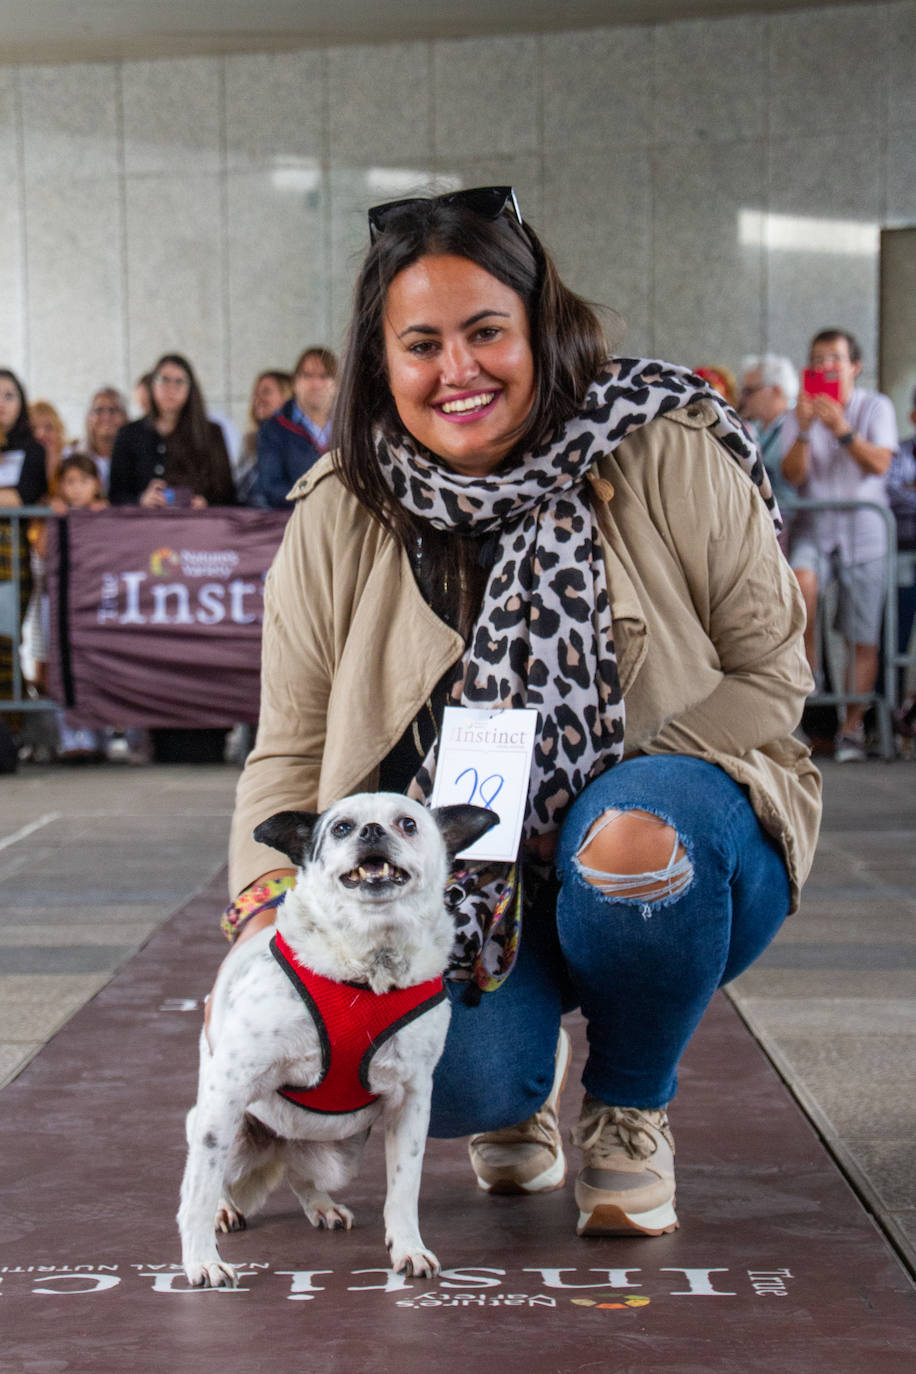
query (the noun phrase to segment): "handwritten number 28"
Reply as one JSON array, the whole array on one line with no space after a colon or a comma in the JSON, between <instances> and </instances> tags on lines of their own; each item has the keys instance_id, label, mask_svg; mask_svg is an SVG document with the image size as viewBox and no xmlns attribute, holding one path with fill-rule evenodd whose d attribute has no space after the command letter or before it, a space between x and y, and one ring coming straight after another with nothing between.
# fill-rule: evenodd
<instances>
[{"instance_id":1,"label":"handwritten number 28","mask_svg":"<svg viewBox=\"0 0 916 1374\"><path fill-rule=\"evenodd\" d=\"M480 802L484 807L491 808L504 783L504 777L496 772L481 780L477 768L467 767L455 779L456 786L466 777L470 777L471 783L470 792L467 799L467 804L475 803L475 797L479 794Z\"/></svg>"}]
</instances>

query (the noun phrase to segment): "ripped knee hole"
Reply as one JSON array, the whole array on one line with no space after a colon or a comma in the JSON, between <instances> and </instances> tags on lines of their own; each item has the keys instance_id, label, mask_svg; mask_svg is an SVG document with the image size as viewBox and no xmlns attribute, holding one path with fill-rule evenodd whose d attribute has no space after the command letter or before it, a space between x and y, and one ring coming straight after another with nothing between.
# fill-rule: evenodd
<instances>
[{"instance_id":1,"label":"ripped knee hole","mask_svg":"<svg viewBox=\"0 0 916 1374\"><path fill-rule=\"evenodd\" d=\"M685 848L673 827L656 815L637 809L626 811L613 809L604 813L593 823L576 855L577 866L583 878L606 895L643 904L677 896L686 890L693 878L693 870Z\"/></svg>"}]
</instances>

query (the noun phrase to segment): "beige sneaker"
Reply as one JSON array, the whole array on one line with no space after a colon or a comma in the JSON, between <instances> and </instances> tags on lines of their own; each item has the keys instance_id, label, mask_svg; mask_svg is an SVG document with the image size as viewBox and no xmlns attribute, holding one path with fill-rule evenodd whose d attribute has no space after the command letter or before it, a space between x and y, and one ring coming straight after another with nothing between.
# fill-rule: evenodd
<instances>
[{"instance_id":1,"label":"beige sneaker","mask_svg":"<svg viewBox=\"0 0 916 1374\"><path fill-rule=\"evenodd\" d=\"M558 1122L558 1102L567 1077L572 1048L567 1032L560 1028L555 1059L555 1072L550 1094L537 1113L517 1125L472 1136L469 1142L470 1158L480 1189L499 1194L533 1193L549 1191L561 1187L566 1178L566 1164Z\"/></svg>"},{"instance_id":2,"label":"beige sneaker","mask_svg":"<svg viewBox=\"0 0 916 1374\"><path fill-rule=\"evenodd\" d=\"M679 1227L675 1210L674 1143L665 1110L611 1107L586 1094L578 1123L571 1128L570 1140L583 1150L583 1167L574 1186L579 1213L577 1233L584 1236L633 1234L662 1235Z\"/></svg>"}]
</instances>

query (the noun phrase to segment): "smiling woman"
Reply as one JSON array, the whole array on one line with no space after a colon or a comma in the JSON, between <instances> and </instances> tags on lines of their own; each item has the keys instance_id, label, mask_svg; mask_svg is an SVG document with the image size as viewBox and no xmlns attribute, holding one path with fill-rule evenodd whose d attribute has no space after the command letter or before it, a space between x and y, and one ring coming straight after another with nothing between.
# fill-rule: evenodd
<instances>
[{"instance_id":1,"label":"smiling woman","mask_svg":"<svg viewBox=\"0 0 916 1374\"><path fill-rule=\"evenodd\" d=\"M401 423L417 440L465 476L483 476L495 469L512 447L529 414L534 398L534 367L527 314L519 295L465 257L445 255L422 258L397 276L389 288L384 325L385 352L390 389Z\"/></svg>"},{"instance_id":2,"label":"smiling woman","mask_svg":"<svg viewBox=\"0 0 916 1374\"><path fill-rule=\"evenodd\" d=\"M276 809L324 808L349 793L379 788L430 800L444 707L536 710L537 728L520 849L513 864L464 860L450 875L447 898L457 933L450 974L451 1026L432 1095L432 1134L471 1135L469 1158L480 1189L536 1193L560 1186L566 1174L556 1109L569 1058L560 1015L578 1006L589 1023L585 1094L574 1138L585 1156L576 1186L580 1234L660 1234L675 1229L673 1143L665 1109L676 1090L678 1061L716 988L757 958L794 904L810 863L819 815L819 778L792 734L810 684L801 644L803 613L797 588L776 543L770 487L754 446L733 409L690 371L652 359L610 358L594 311L564 285L509 187L486 187L370 210L372 242L360 273L335 418L336 448L297 483L293 513L266 587L261 712L257 741L240 781L231 855L232 929L245 937L271 920L289 865L251 842L253 828Z\"/></svg>"}]
</instances>

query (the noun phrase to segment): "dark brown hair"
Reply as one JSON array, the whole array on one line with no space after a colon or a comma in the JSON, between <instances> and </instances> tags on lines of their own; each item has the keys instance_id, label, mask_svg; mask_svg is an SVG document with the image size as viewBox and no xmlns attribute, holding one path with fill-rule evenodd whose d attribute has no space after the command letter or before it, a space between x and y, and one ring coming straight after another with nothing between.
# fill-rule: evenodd
<instances>
[{"instance_id":1,"label":"dark brown hair","mask_svg":"<svg viewBox=\"0 0 916 1374\"><path fill-rule=\"evenodd\" d=\"M528 319L535 372L535 400L527 419L513 438L513 454L544 443L562 422L571 417L582 404L588 387L607 360L608 350L602 327L591 306L565 286L534 231L506 212L491 222L460 203L447 204L435 198L412 203L390 215L365 259L355 287L352 316L333 423L334 462L341 479L376 518L403 543L427 526L409 516L392 498L377 466L373 434L376 427L394 441L405 436L388 384L383 335L383 315L388 288L397 275L425 255L454 255L468 259L514 291L522 299Z\"/></svg>"},{"instance_id":2,"label":"dark brown hair","mask_svg":"<svg viewBox=\"0 0 916 1374\"><path fill-rule=\"evenodd\" d=\"M95 460L88 454L81 452L73 452L62 459L55 474L55 483L59 484L65 473L71 470L77 470L92 478L98 483L100 497L102 494L100 474Z\"/></svg>"},{"instance_id":3,"label":"dark brown hair","mask_svg":"<svg viewBox=\"0 0 916 1374\"><path fill-rule=\"evenodd\" d=\"M847 340L850 361L854 364L860 362L862 357L861 348L857 339L851 332L838 328L828 328L821 331L813 337L809 346L809 354L815 345L831 343L838 339L843 339Z\"/></svg>"},{"instance_id":4,"label":"dark brown hair","mask_svg":"<svg viewBox=\"0 0 916 1374\"><path fill-rule=\"evenodd\" d=\"M322 346L311 346L303 351L298 358L293 369L293 376L298 373L304 362L310 358L316 358L320 363L329 377L336 379L338 372L338 360L336 356L329 348Z\"/></svg>"},{"instance_id":5,"label":"dark brown hair","mask_svg":"<svg viewBox=\"0 0 916 1374\"><path fill-rule=\"evenodd\" d=\"M18 392L20 400L20 407L19 414L5 437L0 430L0 445L9 448L14 448L25 443L33 438L29 416L27 396L23 385L15 374L10 369L0 368L0 377L10 381Z\"/></svg>"},{"instance_id":6,"label":"dark brown hair","mask_svg":"<svg viewBox=\"0 0 916 1374\"><path fill-rule=\"evenodd\" d=\"M152 424L158 416L153 384L161 366L168 364L182 368L189 380L188 394L174 429L168 437L168 481L174 485L186 485L209 496L208 482L218 463L219 455L214 446L213 427L207 418L203 396L192 367L184 356L177 354L167 354L160 357L150 375L150 392L151 408L147 420Z\"/></svg>"}]
</instances>

